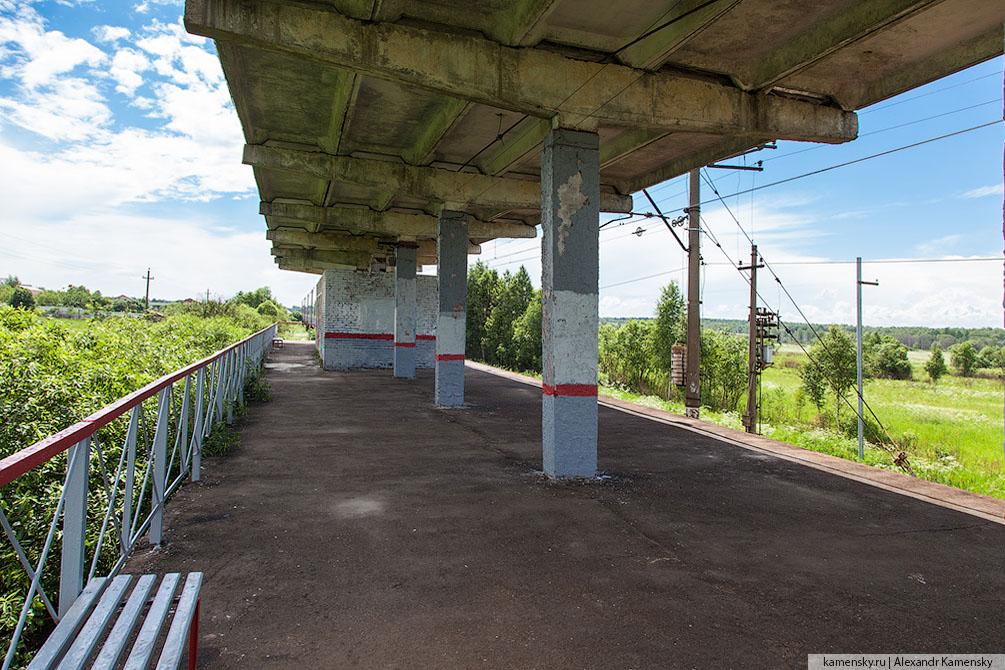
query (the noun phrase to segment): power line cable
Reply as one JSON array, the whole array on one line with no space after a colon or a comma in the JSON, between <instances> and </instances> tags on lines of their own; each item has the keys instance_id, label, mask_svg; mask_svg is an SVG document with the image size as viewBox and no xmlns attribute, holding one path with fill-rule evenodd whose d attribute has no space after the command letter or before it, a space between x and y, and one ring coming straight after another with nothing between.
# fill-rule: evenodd
<instances>
[{"instance_id":1,"label":"power line cable","mask_svg":"<svg viewBox=\"0 0 1005 670\"><path fill-rule=\"evenodd\" d=\"M718 196L719 200L739 195L743 195L830 171L902 151L977 130L1003 123L1001 118L993 121L913 143L885 151L838 164L805 173L791 177L722 196ZM714 203L714 198L698 204L702 205Z\"/></svg>"}]
</instances>

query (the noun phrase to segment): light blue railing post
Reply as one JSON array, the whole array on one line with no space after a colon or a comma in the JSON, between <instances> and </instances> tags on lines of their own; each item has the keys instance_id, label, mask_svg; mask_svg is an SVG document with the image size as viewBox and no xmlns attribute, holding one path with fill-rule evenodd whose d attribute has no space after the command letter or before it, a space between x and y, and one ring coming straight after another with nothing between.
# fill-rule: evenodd
<instances>
[{"instance_id":1,"label":"light blue railing post","mask_svg":"<svg viewBox=\"0 0 1005 670\"><path fill-rule=\"evenodd\" d=\"M193 428L190 448L192 455L192 464L191 481L196 482L201 480L201 460L203 433L205 368L200 368L197 373L195 414L195 421Z\"/></svg>"},{"instance_id":2,"label":"light blue railing post","mask_svg":"<svg viewBox=\"0 0 1005 670\"><path fill-rule=\"evenodd\" d=\"M232 425L234 420L233 413L233 404L236 397L236 367L237 351L233 350L227 355L228 361L227 374L226 397L225 401L226 407L226 421L227 425Z\"/></svg>"},{"instance_id":3,"label":"light blue railing post","mask_svg":"<svg viewBox=\"0 0 1005 670\"><path fill-rule=\"evenodd\" d=\"M185 468L190 467L188 437L189 415L191 406L190 402L191 388L191 375L185 376L183 391L183 397L176 437L176 444L181 456L181 469L184 473Z\"/></svg>"},{"instance_id":4,"label":"light blue railing post","mask_svg":"<svg viewBox=\"0 0 1005 670\"><path fill-rule=\"evenodd\" d=\"M152 450L153 462L152 475L153 481L151 523L149 533L149 540L151 545L160 545L163 538L163 517L166 486L167 447L170 409L170 393L171 389L169 385L158 393L158 408L157 425Z\"/></svg>"},{"instance_id":5,"label":"light blue railing post","mask_svg":"<svg viewBox=\"0 0 1005 670\"><path fill-rule=\"evenodd\" d=\"M91 438L88 437L78 443L67 452L68 469L65 488L60 583L58 610L60 617L66 612L83 589L85 550L86 517L88 492L88 476Z\"/></svg>"},{"instance_id":6,"label":"light blue railing post","mask_svg":"<svg viewBox=\"0 0 1005 670\"><path fill-rule=\"evenodd\" d=\"M218 359L216 382L216 390L214 406L214 423L223 420L223 408L225 393L226 370L227 364L227 356L225 355Z\"/></svg>"},{"instance_id":7,"label":"light blue railing post","mask_svg":"<svg viewBox=\"0 0 1005 670\"><path fill-rule=\"evenodd\" d=\"M120 552L123 557L127 555L132 542L132 532L133 522L132 509L135 481L136 450L139 420L142 403L132 408L125 442L126 456L125 476L123 492L123 503L120 546Z\"/></svg>"},{"instance_id":8,"label":"light blue railing post","mask_svg":"<svg viewBox=\"0 0 1005 670\"><path fill-rule=\"evenodd\" d=\"M238 403L243 406L244 403L244 388L246 380L248 356L248 350L251 343L243 343L240 348L241 353L239 370L240 374L238 385Z\"/></svg>"}]
</instances>

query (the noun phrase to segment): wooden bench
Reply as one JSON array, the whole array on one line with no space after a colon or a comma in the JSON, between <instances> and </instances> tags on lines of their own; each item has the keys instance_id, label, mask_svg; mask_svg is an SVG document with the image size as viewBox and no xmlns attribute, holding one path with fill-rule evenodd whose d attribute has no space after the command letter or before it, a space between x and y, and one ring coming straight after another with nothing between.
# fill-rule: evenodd
<instances>
[{"instance_id":1,"label":"wooden bench","mask_svg":"<svg viewBox=\"0 0 1005 670\"><path fill-rule=\"evenodd\" d=\"M174 670L179 667L187 641L189 652L189 670L195 669L197 654L200 593L203 576L202 572L192 572L186 576L180 595L175 595L182 577L178 572L164 575L152 601L149 597L157 580L156 574L140 576L127 600L122 604L129 586L133 581L133 575L120 575L111 579L97 578L91 580L60 621L29 665L28 670L56 669L69 670L88 668L95 670L112 670L116 668L129 642L134 640L124 665L124 670L140 670L151 667L161 670ZM156 665L149 664L168 619L173 604L174 610ZM142 624L134 637L133 632L142 617Z\"/></svg>"}]
</instances>

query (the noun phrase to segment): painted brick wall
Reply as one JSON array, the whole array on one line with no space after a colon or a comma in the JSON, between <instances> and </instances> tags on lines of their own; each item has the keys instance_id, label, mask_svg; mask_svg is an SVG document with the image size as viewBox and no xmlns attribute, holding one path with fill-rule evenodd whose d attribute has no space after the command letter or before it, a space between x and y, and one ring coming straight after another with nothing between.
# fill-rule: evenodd
<instances>
[{"instance_id":1,"label":"painted brick wall","mask_svg":"<svg viewBox=\"0 0 1005 670\"><path fill-rule=\"evenodd\" d=\"M391 368L393 364L394 303L394 273L374 273L338 270L327 270L318 286L319 306L319 348L326 370L340 370L364 368ZM436 277L420 276L416 278L417 309L416 330L416 365L421 368L433 368L435 356L435 332L437 301Z\"/></svg>"}]
</instances>

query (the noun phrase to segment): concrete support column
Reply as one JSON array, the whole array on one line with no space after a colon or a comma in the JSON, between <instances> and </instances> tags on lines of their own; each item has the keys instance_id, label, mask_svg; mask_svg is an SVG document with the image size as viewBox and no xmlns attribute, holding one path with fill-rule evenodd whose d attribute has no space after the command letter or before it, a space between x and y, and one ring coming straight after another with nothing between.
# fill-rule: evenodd
<instances>
[{"instance_id":1,"label":"concrete support column","mask_svg":"<svg viewBox=\"0 0 1005 670\"><path fill-rule=\"evenodd\" d=\"M550 132L545 140L541 163L542 256L543 415L542 419L544 472L551 477L594 477L597 469L597 431L599 227L599 142L597 133L558 129Z\"/></svg>"},{"instance_id":2,"label":"concrete support column","mask_svg":"<svg viewBox=\"0 0 1005 670\"><path fill-rule=\"evenodd\" d=\"M437 263L439 312L437 321L435 371L435 402L437 406L458 406L464 403L464 381L466 288L468 237L467 215L461 212L444 210L439 216L437 230Z\"/></svg>"},{"instance_id":3,"label":"concrete support column","mask_svg":"<svg viewBox=\"0 0 1005 670\"><path fill-rule=\"evenodd\" d=\"M396 250L395 281L395 321L393 371L394 377L411 379L415 377L416 359L416 269L417 247L413 245L399 245Z\"/></svg>"}]
</instances>

